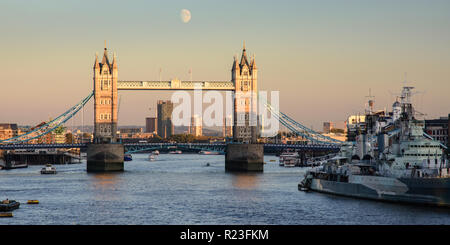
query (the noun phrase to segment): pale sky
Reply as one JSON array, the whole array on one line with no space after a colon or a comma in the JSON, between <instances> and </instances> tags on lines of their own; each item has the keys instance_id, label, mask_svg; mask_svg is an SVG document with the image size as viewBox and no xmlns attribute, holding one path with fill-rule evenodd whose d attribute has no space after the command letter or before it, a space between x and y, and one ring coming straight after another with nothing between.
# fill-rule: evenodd
<instances>
[{"instance_id":1,"label":"pale sky","mask_svg":"<svg viewBox=\"0 0 450 245\"><path fill-rule=\"evenodd\" d=\"M259 0L237 1L186 1L63 1L1 0L0 5L0 123L36 124L51 117L56 117L86 96L92 89L92 68L96 51L101 54L106 39L109 51L117 53L119 68L119 80L158 80L161 66L163 81L174 78L189 79L188 69L192 68L194 80L230 80L233 56L241 53L242 43L245 39L248 54L256 54L260 90L280 90L280 110L307 126L319 129L324 121L344 121L348 115L363 111L369 87L375 97L375 107L388 110L396 97L392 93L400 91L406 72L409 83L422 93L416 96L417 109L431 118L447 115L450 111L450 1L427 0L369 1L358 0L352 1L263 1ZM170 99L169 93L150 91L120 91L121 98L119 125L144 125L146 116L153 115L157 99ZM193 18L186 24L180 20L181 9L190 9ZM84 114L85 122L92 123L93 116L91 101ZM80 124L82 119L77 116L75 125Z\"/></svg>"}]
</instances>

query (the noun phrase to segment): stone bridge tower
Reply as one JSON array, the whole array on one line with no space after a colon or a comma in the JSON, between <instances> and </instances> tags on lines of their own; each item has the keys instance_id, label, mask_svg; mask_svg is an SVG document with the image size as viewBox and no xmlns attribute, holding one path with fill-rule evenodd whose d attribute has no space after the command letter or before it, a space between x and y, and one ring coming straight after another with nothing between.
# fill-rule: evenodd
<instances>
[{"instance_id":1,"label":"stone bridge tower","mask_svg":"<svg viewBox=\"0 0 450 245\"><path fill-rule=\"evenodd\" d=\"M124 146L117 142L117 94L118 89L117 85L118 71L116 55L114 56L111 64L108 58L108 53L105 46L103 57L101 62L98 61L98 54L95 58L93 81L94 89L94 140L93 144L88 144L87 149L87 172L123 171L124 167Z\"/></svg>"},{"instance_id":2,"label":"stone bridge tower","mask_svg":"<svg viewBox=\"0 0 450 245\"><path fill-rule=\"evenodd\" d=\"M257 117L257 95L258 91L257 84L257 69L254 56L249 62L246 51L245 44L244 42L243 50L239 64L235 56L233 66L231 71L232 75L232 81L235 87L234 108L233 137L233 141L247 143L256 143L257 139L258 122Z\"/></svg>"},{"instance_id":3,"label":"stone bridge tower","mask_svg":"<svg viewBox=\"0 0 450 245\"><path fill-rule=\"evenodd\" d=\"M115 53L111 64L108 58L108 53L105 46L103 57L101 63L98 60L98 56L96 55L94 67L94 74L93 78L94 84L94 143L113 143L117 141L117 89L118 69Z\"/></svg>"},{"instance_id":4,"label":"stone bridge tower","mask_svg":"<svg viewBox=\"0 0 450 245\"><path fill-rule=\"evenodd\" d=\"M233 142L227 144L225 156L225 171L254 171L261 172L264 168L263 162L264 156L264 148L262 144L257 144L258 123L257 114L257 100L258 96L257 81L257 69L254 56L249 62L244 44L240 63L235 56L232 71L232 81L235 87L234 96L234 111L233 134Z\"/></svg>"}]
</instances>

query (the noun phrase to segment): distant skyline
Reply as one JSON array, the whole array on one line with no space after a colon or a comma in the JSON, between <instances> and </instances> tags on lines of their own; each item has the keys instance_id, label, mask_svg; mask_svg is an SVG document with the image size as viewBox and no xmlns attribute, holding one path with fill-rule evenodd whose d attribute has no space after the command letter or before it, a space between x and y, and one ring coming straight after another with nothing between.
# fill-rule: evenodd
<instances>
[{"instance_id":1,"label":"distant skyline","mask_svg":"<svg viewBox=\"0 0 450 245\"><path fill-rule=\"evenodd\" d=\"M117 53L120 80L158 80L161 67L163 81L175 78L190 80L189 69L192 69L192 80L230 80L233 55L241 55L242 43L246 42L247 52L251 55L255 54L259 71L258 82L260 90L280 90L280 110L302 123L320 130L324 121L344 121L348 115L363 112L369 89L375 97L375 108L390 110L396 94L400 92L406 73L409 84L421 92L415 99L417 109L431 119L450 114L450 1L401 0L397 1L232 1L66 1L54 0L42 1L2 0L0 4L0 30L2 34L0 41L0 89L1 93L0 122L33 125L57 116L86 96L92 89L92 69L96 52L102 53L105 39L109 51ZM170 99L170 92L136 91L120 91L121 100L118 125L145 125L145 117L154 116L158 99ZM93 124L92 101L84 112L85 124ZM190 10L190 20L184 23L179 16L182 9ZM80 125L81 114L74 124Z\"/></svg>"}]
</instances>

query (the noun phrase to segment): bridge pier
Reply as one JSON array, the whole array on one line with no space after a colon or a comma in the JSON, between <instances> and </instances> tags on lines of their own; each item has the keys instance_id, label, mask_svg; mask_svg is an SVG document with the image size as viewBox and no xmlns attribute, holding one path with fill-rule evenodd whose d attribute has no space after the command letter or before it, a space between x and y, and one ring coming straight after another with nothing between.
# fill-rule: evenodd
<instances>
[{"instance_id":1,"label":"bridge pier","mask_svg":"<svg viewBox=\"0 0 450 245\"><path fill-rule=\"evenodd\" d=\"M225 162L225 171L256 172L263 172L264 164L264 144L235 144L231 143L226 145Z\"/></svg>"},{"instance_id":2,"label":"bridge pier","mask_svg":"<svg viewBox=\"0 0 450 245\"><path fill-rule=\"evenodd\" d=\"M97 172L120 171L124 171L124 145L117 143L104 143L102 144L89 144L87 147L87 172Z\"/></svg>"}]
</instances>

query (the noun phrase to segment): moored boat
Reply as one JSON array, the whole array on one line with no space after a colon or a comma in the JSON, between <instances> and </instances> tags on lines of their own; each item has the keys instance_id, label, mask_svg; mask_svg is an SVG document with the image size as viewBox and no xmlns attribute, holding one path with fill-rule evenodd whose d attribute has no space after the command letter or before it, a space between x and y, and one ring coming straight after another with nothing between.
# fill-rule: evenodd
<instances>
[{"instance_id":1,"label":"moored boat","mask_svg":"<svg viewBox=\"0 0 450 245\"><path fill-rule=\"evenodd\" d=\"M150 154L149 157L149 161L154 161L155 160L155 156L152 154Z\"/></svg>"},{"instance_id":2,"label":"moored boat","mask_svg":"<svg viewBox=\"0 0 450 245\"><path fill-rule=\"evenodd\" d=\"M46 164L46 166L45 167L41 169L40 173L43 174L56 174L56 168L55 168L50 164Z\"/></svg>"},{"instance_id":3,"label":"moored boat","mask_svg":"<svg viewBox=\"0 0 450 245\"><path fill-rule=\"evenodd\" d=\"M401 102L396 101L393 105L393 112L389 115L385 115L384 111L374 112L371 107L367 110L365 122L358 126L358 132L355 137L356 141L343 143L338 155L325 161L322 166L308 171L299 185L299 190L309 190L331 194L382 201L426 205L450 207L450 165L444 153L446 146L426 135L424 131L424 121L416 118L410 97L412 87L403 87Z\"/></svg>"},{"instance_id":4,"label":"moored boat","mask_svg":"<svg viewBox=\"0 0 450 245\"><path fill-rule=\"evenodd\" d=\"M10 212L6 212L8 213L0 213L0 218L14 217L12 216L14 215Z\"/></svg>"},{"instance_id":5,"label":"moored boat","mask_svg":"<svg viewBox=\"0 0 450 245\"><path fill-rule=\"evenodd\" d=\"M279 162L279 166L289 167L293 167L297 166L301 159L300 160L299 155L296 151L288 149L281 154L280 153Z\"/></svg>"},{"instance_id":6,"label":"moored boat","mask_svg":"<svg viewBox=\"0 0 450 245\"><path fill-rule=\"evenodd\" d=\"M280 164L289 159L290 160L294 158L298 158L299 156L298 152L291 150L287 149L289 150L287 150L280 154L279 159Z\"/></svg>"},{"instance_id":7,"label":"moored boat","mask_svg":"<svg viewBox=\"0 0 450 245\"><path fill-rule=\"evenodd\" d=\"M124 154L124 161L132 161L132 155L130 154Z\"/></svg>"},{"instance_id":8,"label":"moored boat","mask_svg":"<svg viewBox=\"0 0 450 245\"><path fill-rule=\"evenodd\" d=\"M286 158L283 163L284 163L284 167L295 167L296 165L297 159L295 158Z\"/></svg>"},{"instance_id":9,"label":"moored boat","mask_svg":"<svg viewBox=\"0 0 450 245\"><path fill-rule=\"evenodd\" d=\"M19 208L20 204L20 203L14 200L10 200L6 199L7 200L3 200L0 204L0 211L4 212L11 211L15 209Z\"/></svg>"},{"instance_id":10,"label":"moored boat","mask_svg":"<svg viewBox=\"0 0 450 245\"><path fill-rule=\"evenodd\" d=\"M18 161L12 160L11 161L7 161L3 167L3 169L7 170L14 169L23 168L27 168L28 166L29 165L25 162Z\"/></svg>"},{"instance_id":11,"label":"moored boat","mask_svg":"<svg viewBox=\"0 0 450 245\"><path fill-rule=\"evenodd\" d=\"M28 199L27 204L39 204L39 201L37 200L29 200Z\"/></svg>"}]
</instances>

